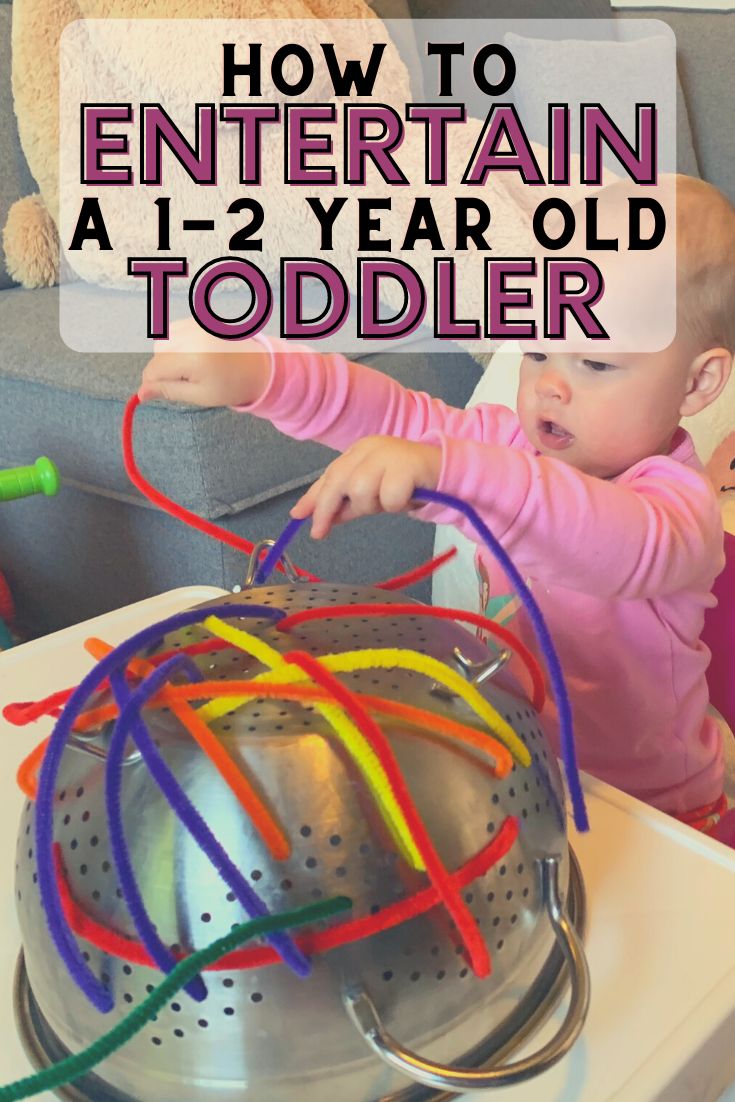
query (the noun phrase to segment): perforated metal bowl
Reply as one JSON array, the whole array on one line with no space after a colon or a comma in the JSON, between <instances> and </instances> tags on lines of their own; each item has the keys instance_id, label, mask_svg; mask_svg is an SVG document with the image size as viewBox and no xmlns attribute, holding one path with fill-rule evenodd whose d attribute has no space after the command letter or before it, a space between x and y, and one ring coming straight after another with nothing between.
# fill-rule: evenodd
<instances>
[{"instance_id":1,"label":"perforated metal bowl","mask_svg":"<svg viewBox=\"0 0 735 1102\"><path fill-rule=\"evenodd\" d=\"M494 652L457 624L425 618L418 615L321 619L279 633L266 618L241 623L281 652L297 648L315 655L375 646L409 647L460 668L513 727L532 755L531 765L498 780L482 753L393 720L381 721L421 816L446 868L458 870L487 843L507 816L517 817L519 836L505 857L462 891L493 958L492 976L479 981L469 967L455 929L441 905L385 931L314 957L312 975L302 980L282 964L249 970L207 972L208 998L199 1004L183 993L91 1076L62 1091L62 1097L99 1102L202 1102L251 1099L273 1102L322 1102L329 1094L343 1102L409 1102L449 1092L510 1083L540 1072L566 1052L581 1028L588 997L586 968L577 937L559 899L566 896L579 926L584 894L566 843L563 786L533 709ZM258 785L293 844L290 858L276 862L224 781L167 708L145 713L149 728L169 768L270 910L287 911L321 898L344 894L353 900L351 919L372 914L427 887L427 878L399 855L360 774L313 705L256 699L213 723L213 729ZM80 940L91 967L115 995L112 1013L99 1015L72 982L50 940L38 892L34 851L35 804L28 802L21 821L17 861L17 903L23 943L16 998L20 1031L36 1063L46 1064L85 1047L140 1002L161 976L153 970L118 958ZM159 934L167 945L190 950L202 947L248 918L211 864L176 819L143 762L132 754L123 770L123 819L136 874ZM109 848L104 798L105 753L110 731L104 727L90 743L65 750L55 796L54 829L75 904L100 924L135 939ZM419 673L394 668L341 675L350 688L416 705L480 728L481 724L466 704ZM226 601L231 605L263 604L291 611L325 605L406 601L405 596L366 588L295 583L250 589ZM531 1059L487 1073L478 1069L507 1055L552 1007L566 983L566 965L571 965L572 1000L559 1035ZM223 644L221 650L195 659L208 679L244 679L264 671L259 662ZM196 625L163 640L159 651L210 637Z\"/></svg>"}]
</instances>

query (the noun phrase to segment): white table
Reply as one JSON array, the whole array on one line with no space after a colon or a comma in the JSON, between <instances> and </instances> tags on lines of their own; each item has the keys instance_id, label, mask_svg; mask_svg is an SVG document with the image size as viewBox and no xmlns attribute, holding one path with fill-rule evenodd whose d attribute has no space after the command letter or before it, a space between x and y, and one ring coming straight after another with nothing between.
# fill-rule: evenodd
<instances>
[{"instance_id":1,"label":"white table","mask_svg":"<svg viewBox=\"0 0 735 1102\"><path fill-rule=\"evenodd\" d=\"M587 836L570 835L584 874L589 913L587 947L592 979L592 1004L583 1035L568 1056L540 1079L498 1093L467 1095L473 1099L500 1097L503 1102L655 1102L735 1102L735 1089L722 1096L727 1084L735 1082L735 853L602 783L584 778L592 829ZM80 644L91 633L117 644L143 625L224 593L211 587L192 587L167 593L0 654L0 709L11 700L36 699L77 682L93 663ZM16 1035L12 1009L12 979L20 941L13 897L14 846L23 798L14 783L15 770L26 753L51 729L48 719L22 729L0 723L0 1084L28 1074L29 1066ZM542 1035L550 1035L563 1011L562 1007ZM51 1102L49 1093L35 1097Z\"/></svg>"}]
</instances>

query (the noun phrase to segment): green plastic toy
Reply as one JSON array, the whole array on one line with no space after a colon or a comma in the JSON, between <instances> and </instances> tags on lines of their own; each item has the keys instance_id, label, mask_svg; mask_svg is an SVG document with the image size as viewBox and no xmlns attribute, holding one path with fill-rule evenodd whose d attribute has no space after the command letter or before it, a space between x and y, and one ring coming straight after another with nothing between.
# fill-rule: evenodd
<instances>
[{"instance_id":1,"label":"green plastic toy","mask_svg":"<svg viewBox=\"0 0 735 1102\"><path fill-rule=\"evenodd\" d=\"M57 494L61 483L58 470L53 462L47 457L39 457L33 465L14 468L0 471L0 502L13 500L41 493L49 497ZM12 598L2 573L0 573L0 651L8 649L13 645L14 640L8 625L12 623L14 616Z\"/></svg>"},{"instance_id":2,"label":"green plastic toy","mask_svg":"<svg viewBox=\"0 0 735 1102\"><path fill-rule=\"evenodd\" d=\"M42 493L47 496L53 496L58 492L60 485L60 478L58 470L52 460L42 456L37 459L33 465L8 469L0 472L0 502L7 501Z\"/></svg>"}]
</instances>

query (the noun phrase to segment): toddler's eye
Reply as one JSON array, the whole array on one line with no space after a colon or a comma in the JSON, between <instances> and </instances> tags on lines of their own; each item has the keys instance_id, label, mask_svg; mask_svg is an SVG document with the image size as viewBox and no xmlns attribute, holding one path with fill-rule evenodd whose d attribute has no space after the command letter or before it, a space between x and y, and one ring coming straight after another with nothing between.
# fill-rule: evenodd
<instances>
[{"instance_id":1,"label":"toddler's eye","mask_svg":"<svg viewBox=\"0 0 735 1102\"><path fill-rule=\"evenodd\" d=\"M546 355L538 352L524 352L524 358L528 358L533 362L537 363L546 362Z\"/></svg>"},{"instance_id":2,"label":"toddler's eye","mask_svg":"<svg viewBox=\"0 0 735 1102\"><path fill-rule=\"evenodd\" d=\"M615 365L607 362L590 360L586 359L583 362L584 366L589 368L594 371L598 372L602 372L614 370Z\"/></svg>"}]
</instances>

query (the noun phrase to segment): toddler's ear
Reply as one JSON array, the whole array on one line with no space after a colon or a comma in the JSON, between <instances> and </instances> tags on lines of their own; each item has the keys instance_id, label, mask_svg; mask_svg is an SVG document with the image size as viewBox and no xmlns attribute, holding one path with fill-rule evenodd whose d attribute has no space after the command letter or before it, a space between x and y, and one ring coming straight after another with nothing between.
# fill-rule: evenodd
<instances>
[{"instance_id":1,"label":"toddler's ear","mask_svg":"<svg viewBox=\"0 0 735 1102\"><path fill-rule=\"evenodd\" d=\"M733 363L732 353L724 348L714 348L702 353L695 358L689 369L687 393L680 409L680 416L692 416L707 407L721 394L729 379Z\"/></svg>"}]
</instances>

